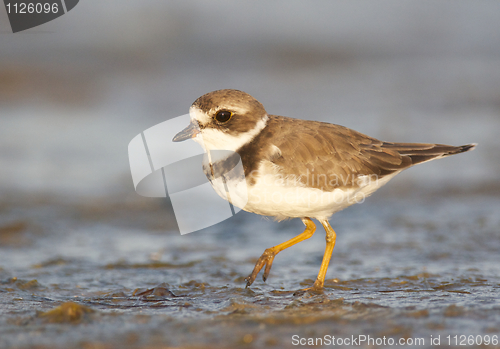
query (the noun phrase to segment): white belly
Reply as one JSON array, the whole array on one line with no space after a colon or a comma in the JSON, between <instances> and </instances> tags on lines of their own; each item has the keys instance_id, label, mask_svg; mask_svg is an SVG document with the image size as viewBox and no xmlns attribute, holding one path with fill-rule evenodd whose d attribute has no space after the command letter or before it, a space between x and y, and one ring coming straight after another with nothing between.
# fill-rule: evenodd
<instances>
[{"instance_id":1,"label":"white belly","mask_svg":"<svg viewBox=\"0 0 500 349\"><path fill-rule=\"evenodd\" d=\"M212 186L219 195L236 206L246 211L262 215L274 217L278 220L307 217L323 220L328 218L335 213L351 205L364 202L365 198L371 194L386 183L399 172L397 172L379 179L368 180L359 187L342 189L338 188L328 192L313 188L306 187L297 183L285 183L276 174L269 174L258 177L252 186L249 181L240 176L237 180L227 181L225 185L221 180L212 182ZM229 192L229 196L225 193Z\"/></svg>"}]
</instances>

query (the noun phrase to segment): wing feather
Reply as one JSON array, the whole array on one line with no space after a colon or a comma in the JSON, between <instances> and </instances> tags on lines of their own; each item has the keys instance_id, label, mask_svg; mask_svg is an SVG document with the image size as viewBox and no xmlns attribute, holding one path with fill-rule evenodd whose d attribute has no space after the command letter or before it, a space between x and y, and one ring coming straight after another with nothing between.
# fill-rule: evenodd
<instances>
[{"instance_id":1,"label":"wing feather","mask_svg":"<svg viewBox=\"0 0 500 349\"><path fill-rule=\"evenodd\" d=\"M360 182L357 177L375 175L379 180L383 177L403 170L419 163L442 157L467 151L475 148L475 143L457 147L439 144L415 143L397 143L383 142L348 128L333 124L269 115L268 123L265 129L249 144L241 148L239 152L242 158L246 176L257 169L261 161L271 164L273 169L277 169L283 177L291 177L299 179L304 186L318 188L327 191L332 191L340 186L357 187Z\"/></svg>"},{"instance_id":2,"label":"wing feather","mask_svg":"<svg viewBox=\"0 0 500 349\"><path fill-rule=\"evenodd\" d=\"M461 152L461 147L457 147L437 144L401 143L395 143L383 142L350 129L339 125L274 116L270 116L269 123L270 129L280 128L279 132L272 132L273 137L268 139L280 150L281 155L271 160L281 170L283 175L291 174L300 179L304 185L331 191L343 184L354 188L358 185L357 177L368 175L376 175L379 179L385 176L402 170L421 162ZM326 174L326 180L318 177ZM312 181L308 176L317 176Z\"/></svg>"}]
</instances>

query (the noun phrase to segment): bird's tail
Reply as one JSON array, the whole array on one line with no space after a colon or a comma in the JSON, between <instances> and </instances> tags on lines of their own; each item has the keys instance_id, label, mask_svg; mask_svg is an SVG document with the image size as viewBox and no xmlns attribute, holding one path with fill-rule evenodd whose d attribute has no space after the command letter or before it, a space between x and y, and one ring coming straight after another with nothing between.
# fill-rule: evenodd
<instances>
[{"instance_id":1,"label":"bird's tail","mask_svg":"<svg viewBox=\"0 0 500 349\"><path fill-rule=\"evenodd\" d=\"M411 143L384 143L383 146L400 153L400 155L410 157L413 165L436 159L473 150L477 144L475 143L459 146L454 146L439 144Z\"/></svg>"}]
</instances>

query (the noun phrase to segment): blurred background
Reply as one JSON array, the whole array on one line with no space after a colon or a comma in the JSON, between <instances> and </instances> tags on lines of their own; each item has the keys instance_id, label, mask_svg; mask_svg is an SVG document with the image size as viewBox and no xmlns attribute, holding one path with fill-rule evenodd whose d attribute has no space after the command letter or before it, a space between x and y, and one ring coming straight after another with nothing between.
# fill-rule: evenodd
<instances>
[{"instance_id":1,"label":"blurred background","mask_svg":"<svg viewBox=\"0 0 500 349\"><path fill-rule=\"evenodd\" d=\"M1 152L0 193L41 193L66 197L124 195L133 195L126 151L128 143L139 132L162 121L186 113L191 103L202 94L219 88L235 88L248 92L262 102L269 113L337 123L388 141L449 143L457 145L473 142L481 143L476 152L413 169L394 180L400 184L472 187L497 181L500 162L498 132L500 128L500 3L489 1L437 1L318 2L314 5L299 1L267 3L261 0L253 3L217 1L107 1L103 3L86 0L79 3L77 9L51 22L15 35L11 35L5 9L0 10L0 112Z\"/></svg>"},{"instance_id":2,"label":"blurred background","mask_svg":"<svg viewBox=\"0 0 500 349\"><path fill-rule=\"evenodd\" d=\"M204 281L215 287L188 317L209 317L239 310L240 297L255 297L242 289L245 277L262 251L301 232L300 220L277 224L243 212L232 219L201 232L180 237L168 200L142 198L134 192L126 149L131 139L147 128L187 112L192 102L203 93L222 88L240 89L256 97L271 114L337 123L386 141L456 144L480 143L475 151L415 167L399 175L365 203L335 215L332 225L341 232L328 276L348 280L370 277L390 278L407 275L425 290L431 281L420 284L422 270L435 272L437 283L451 282L451 278L495 280L489 286L498 293L500 183L500 1L417 1L395 0L367 1L177 1L83 0L67 14L41 26L12 35L4 7L0 5L0 281L0 294L6 307L0 314L0 324L6 325L3 340L19 346L32 344L30 337L18 337L18 324L30 324L36 310L46 310L70 298L94 305L103 312L116 310L117 296L125 310L133 290L166 282L177 293L198 291ZM290 253L279 254L267 285L257 281L254 290L258 296L278 288L295 289L313 282L323 253L323 231ZM372 302L393 308L427 306L432 310L436 305L477 307L484 321L471 327L481 331L500 319L484 314L483 304L499 308L494 292L470 303L458 293L427 301L417 298L402 300L366 293L366 298L335 288L333 298L341 292L346 301ZM245 312L283 309L289 300L268 301ZM227 335L240 343L248 328ZM428 331L430 326L417 320L408 327ZM15 280L38 280L34 290ZM450 288L456 291L471 286L464 281ZM155 314L148 303L141 303L146 314ZM50 336L41 341L51 348L55 339ZM351 324L345 330L347 334L360 329ZM87 335L76 332L67 335L82 339ZM442 311L432 321L442 324ZM374 287L362 282L356 288ZM107 338L100 331L94 338ZM12 316L22 319L12 324Z\"/></svg>"}]
</instances>

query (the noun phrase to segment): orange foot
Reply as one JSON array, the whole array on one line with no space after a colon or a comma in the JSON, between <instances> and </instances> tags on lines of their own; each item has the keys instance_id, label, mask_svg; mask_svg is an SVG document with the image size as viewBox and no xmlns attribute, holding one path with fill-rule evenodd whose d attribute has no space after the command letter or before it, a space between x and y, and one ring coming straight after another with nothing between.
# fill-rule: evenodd
<instances>
[{"instance_id":1,"label":"orange foot","mask_svg":"<svg viewBox=\"0 0 500 349\"><path fill-rule=\"evenodd\" d=\"M264 271L263 278L264 282L266 281L269 275L272 265L274 259L277 254L285 249L311 237L314 234L316 226L310 218L304 217L302 220L306 227L304 232L293 238L285 242L270 248L266 249L257 262L251 274L245 279L247 282L246 287L249 287L255 280L257 276L260 271L265 265L266 267Z\"/></svg>"},{"instance_id":2,"label":"orange foot","mask_svg":"<svg viewBox=\"0 0 500 349\"><path fill-rule=\"evenodd\" d=\"M317 293L323 293L323 285L324 283L320 280L317 279L313 285L313 286L298 290L293 293L294 296L300 296L307 292L319 294Z\"/></svg>"},{"instance_id":3,"label":"orange foot","mask_svg":"<svg viewBox=\"0 0 500 349\"><path fill-rule=\"evenodd\" d=\"M264 271L263 278L264 283L269 275L272 265L274 259L278 251L276 251L274 247L266 249L257 262L252 272L245 280L247 282L246 287L249 287L255 280L258 274L265 265L266 267Z\"/></svg>"}]
</instances>

